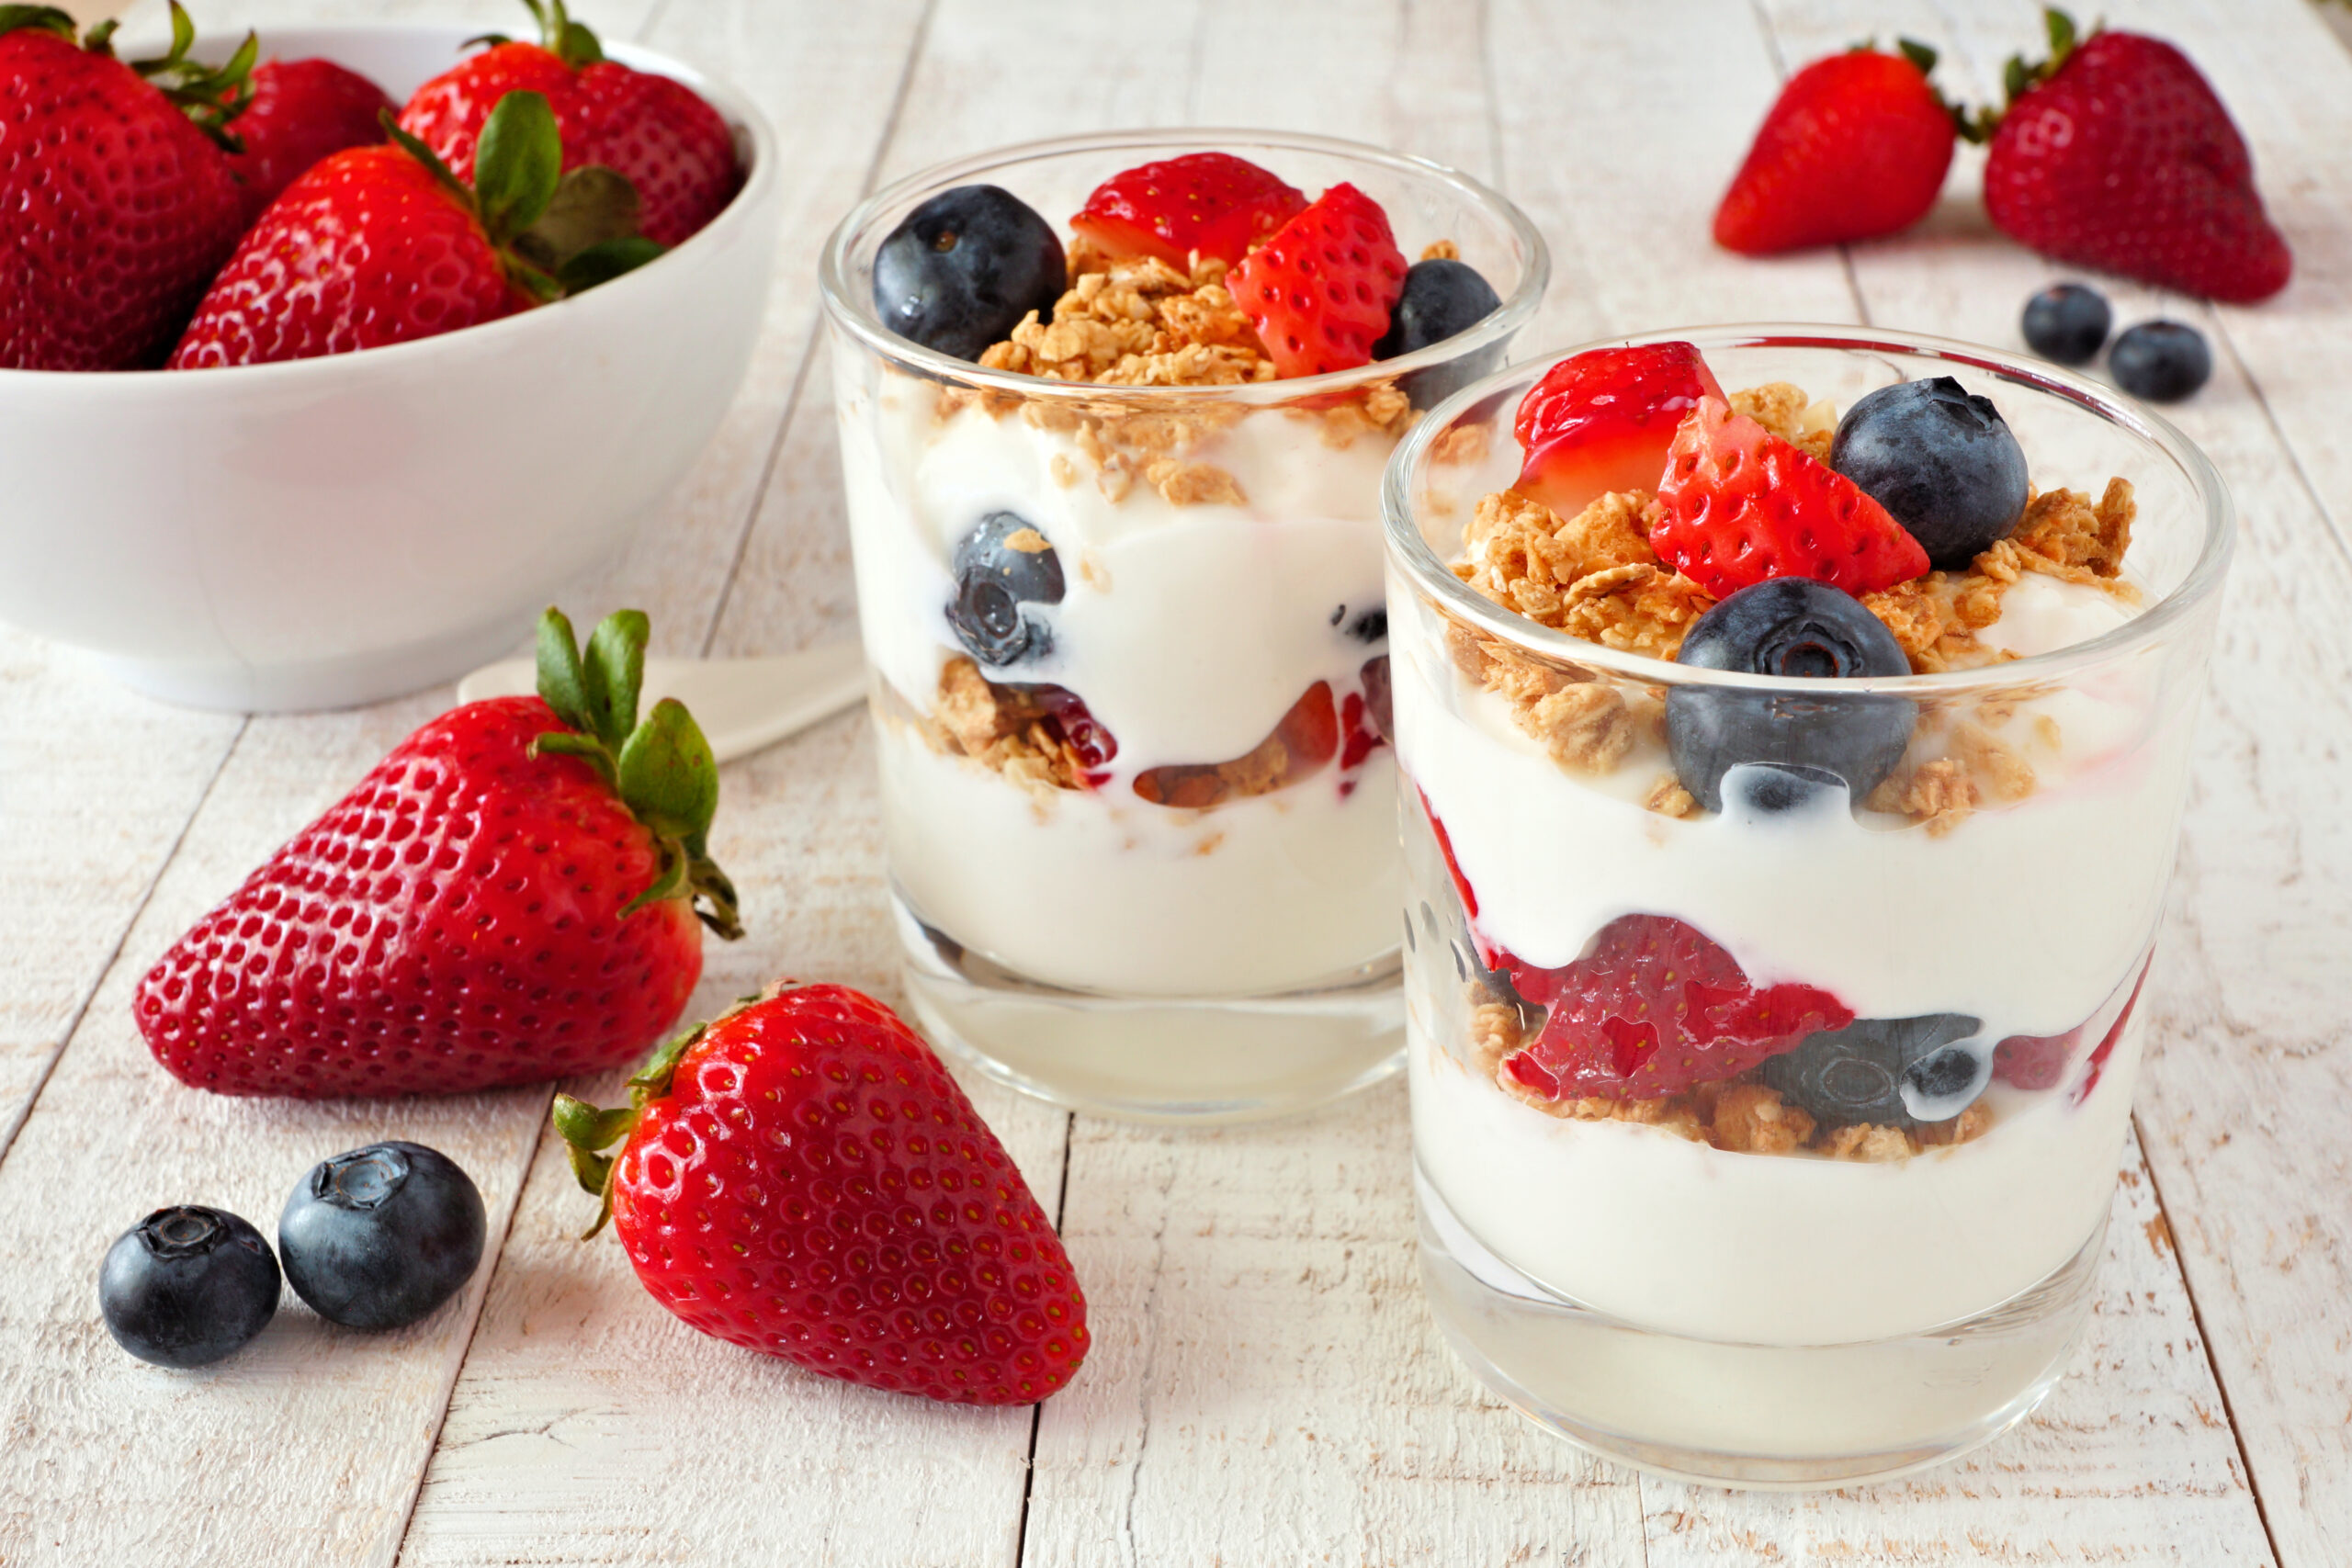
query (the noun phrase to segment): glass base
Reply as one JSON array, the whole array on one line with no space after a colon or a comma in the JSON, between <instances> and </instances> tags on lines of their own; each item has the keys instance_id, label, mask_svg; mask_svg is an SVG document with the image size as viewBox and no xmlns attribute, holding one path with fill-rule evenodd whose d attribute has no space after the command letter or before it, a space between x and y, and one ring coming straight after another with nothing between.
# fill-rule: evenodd
<instances>
[{"instance_id":1,"label":"glass base","mask_svg":"<svg viewBox=\"0 0 2352 1568\"><path fill-rule=\"evenodd\" d=\"M893 911L905 956L905 981L912 1011L933 1043L997 1081L1061 1106L1134 1121L1199 1123L1246 1122L1301 1111L1363 1089L1399 1071L1403 1064L1404 1011L1396 953L1308 988L1263 997L1130 998L1074 991L1029 980L978 956L921 920L894 889Z\"/></svg>"},{"instance_id":2,"label":"glass base","mask_svg":"<svg viewBox=\"0 0 2352 1568\"><path fill-rule=\"evenodd\" d=\"M1989 1312L1914 1336L1853 1344L1770 1346L1712 1341L1653 1331L1596 1313L1519 1273L1475 1239L1416 1168L1422 1275L1429 1304L1453 1349L1482 1382L1538 1425L1604 1458L1677 1480L1750 1489L1810 1490L1894 1477L1944 1462L1992 1440L2028 1415L2057 1383L2088 1314L2091 1286L2103 1248L2105 1222L2071 1260L2032 1288ZM1855 1284L1825 1279L1824 1291Z\"/></svg>"}]
</instances>

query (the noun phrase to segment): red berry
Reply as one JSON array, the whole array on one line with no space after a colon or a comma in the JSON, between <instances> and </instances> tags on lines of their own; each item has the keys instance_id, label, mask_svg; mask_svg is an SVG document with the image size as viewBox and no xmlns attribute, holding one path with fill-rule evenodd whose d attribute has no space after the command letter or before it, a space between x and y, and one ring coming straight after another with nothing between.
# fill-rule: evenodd
<instances>
[{"instance_id":1,"label":"red berry","mask_svg":"<svg viewBox=\"0 0 2352 1568\"><path fill-rule=\"evenodd\" d=\"M88 51L48 25L59 13L14 6L1 9L0 98L0 368L69 370L152 368L166 355L175 333L238 241L246 212L230 158L170 97L116 58ZM209 97L210 115L222 112L218 94Z\"/></svg>"},{"instance_id":2,"label":"red berry","mask_svg":"<svg viewBox=\"0 0 2352 1568\"><path fill-rule=\"evenodd\" d=\"M1589 351L1559 361L1522 400L1514 423L1518 439L1528 456L1517 488L1541 501L1563 518L1573 518L1600 494L1657 488L1676 431L1703 396L1724 397L1721 387L1693 344L1674 342Z\"/></svg>"},{"instance_id":3,"label":"red berry","mask_svg":"<svg viewBox=\"0 0 2352 1568\"><path fill-rule=\"evenodd\" d=\"M327 59L307 59L290 62L267 61L253 70L253 100L235 118L232 127L243 150L232 160L245 190L248 224L298 177L334 152L385 141L380 116L398 107L374 82Z\"/></svg>"},{"instance_id":4,"label":"red berry","mask_svg":"<svg viewBox=\"0 0 2352 1568\"><path fill-rule=\"evenodd\" d=\"M585 29L574 22L552 48L526 42L500 43L419 87L400 114L400 125L438 154L463 179L471 180L477 141L491 112L510 91L532 90L548 96L560 131L564 171L594 164L611 168L630 181L641 202L639 231L664 245L679 244L724 209L741 183L731 132L714 107L680 83L581 51L579 41Z\"/></svg>"},{"instance_id":5,"label":"red berry","mask_svg":"<svg viewBox=\"0 0 2352 1568\"><path fill-rule=\"evenodd\" d=\"M1953 154L1957 131L1951 113L1932 87L1921 65L1904 56L1858 50L1814 62L1791 78L1772 105L1713 219L1715 242L1737 253L1758 254L1891 234L1920 220L1936 202Z\"/></svg>"},{"instance_id":6,"label":"red berry","mask_svg":"<svg viewBox=\"0 0 2352 1568\"><path fill-rule=\"evenodd\" d=\"M1070 224L1073 230L1092 239L1104 253L1116 257L1155 256L1180 269L1188 269L1192 253L1237 264L1254 246L1306 208L1306 196L1265 169L1227 153L1210 151L1148 164L1117 174L1096 188Z\"/></svg>"},{"instance_id":7,"label":"red berry","mask_svg":"<svg viewBox=\"0 0 2352 1568\"><path fill-rule=\"evenodd\" d=\"M2098 34L2062 56L2056 70L2011 105L1992 138L1983 183L1986 209L1995 225L2021 243L2057 260L2101 267L2147 282L2232 302L2257 301L2283 289L2293 269L2289 245L2266 216L2245 141L2211 86L2180 51L2161 40L2123 31Z\"/></svg>"},{"instance_id":8,"label":"red berry","mask_svg":"<svg viewBox=\"0 0 2352 1568\"><path fill-rule=\"evenodd\" d=\"M1622 917L1600 930L1583 957L1560 969L1539 969L1505 953L1501 964L1521 996L1548 1010L1540 1035L1503 1064L1515 1081L1552 1100L1593 1096L1651 1100L1736 1076L1820 1031L1844 1028L1855 1016L1829 992L1791 982L1756 988L1729 953L1688 924L1669 918L1643 914Z\"/></svg>"},{"instance_id":9,"label":"red berry","mask_svg":"<svg viewBox=\"0 0 2352 1568\"><path fill-rule=\"evenodd\" d=\"M1282 378L1301 377L1351 368L1371 363L1373 345L1387 329L1392 309L1403 291L1407 265L1382 208L1351 185L1342 182L1292 219L1231 271L1226 287L1253 326Z\"/></svg>"},{"instance_id":10,"label":"red berry","mask_svg":"<svg viewBox=\"0 0 2352 1568\"><path fill-rule=\"evenodd\" d=\"M1856 596L1920 576L1930 569L1924 548L1878 502L1845 478L1712 395L1702 400L1677 433L1657 493L1663 513L1651 528L1649 542L1661 557L1717 599L1767 579L1792 576L1815 579Z\"/></svg>"},{"instance_id":11,"label":"red berry","mask_svg":"<svg viewBox=\"0 0 2352 1568\"><path fill-rule=\"evenodd\" d=\"M447 713L419 729L172 946L138 986L133 1017L155 1058L183 1083L224 1093L312 1098L452 1093L601 1071L639 1058L680 1016L701 971L701 939L693 900L718 874L669 826L658 833L589 761L533 749L543 736L582 733L538 697L481 701ZM666 703L632 734L650 750L684 712ZM692 872L673 892L628 910L680 856ZM732 932L732 906L714 901L713 924ZM634 695L615 733L633 733Z\"/></svg>"},{"instance_id":12,"label":"red berry","mask_svg":"<svg viewBox=\"0 0 2352 1568\"><path fill-rule=\"evenodd\" d=\"M967 1404L1029 1404L1058 1391L1075 1374L1090 1346L1084 1297L1057 1234L1010 1157L930 1047L883 1005L845 987L821 985L780 990L703 1028L666 1070L660 1059L639 1079L639 1109L608 1180L613 1224L642 1283L671 1312L703 1333L858 1384ZM558 1126L585 1107L559 1101Z\"/></svg>"},{"instance_id":13,"label":"red berry","mask_svg":"<svg viewBox=\"0 0 2352 1568\"><path fill-rule=\"evenodd\" d=\"M2056 1036L2040 1037L2018 1035L2006 1038L1996 1047L1992 1070L1993 1077L2023 1090L2040 1090L2053 1088L2061 1081L2066 1065L2082 1034L2079 1027Z\"/></svg>"}]
</instances>

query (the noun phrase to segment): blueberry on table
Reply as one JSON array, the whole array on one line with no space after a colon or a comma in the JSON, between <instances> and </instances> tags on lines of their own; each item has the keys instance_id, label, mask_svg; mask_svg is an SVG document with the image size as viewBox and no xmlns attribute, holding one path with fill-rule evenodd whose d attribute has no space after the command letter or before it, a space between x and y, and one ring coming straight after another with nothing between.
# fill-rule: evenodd
<instances>
[{"instance_id":1,"label":"blueberry on table","mask_svg":"<svg viewBox=\"0 0 2352 1568\"><path fill-rule=\"evenodd\" d=\"M126 1351L144 1361L187 1370L218 1361L250 1342L273 1317L280 1294L280 1271L266 1242L250 1223L232 1213L203 1206L183 1205L157 1210L119 1238L107 1251L99 1272L100 1306L108 1332Z\"/></svg>"},{"instance_id":2,"label":"blueberry on table","mask_svg":"<svg viewBox=\"0 0 2352 1568\"><path fill-rule=\"evenodd\" d=\"M1760 1069L1765 1083L1825 1125L1869 1124L1905 1127L1955 1116L1981 1093L1989 1072L1990 1049L1981 1053L1986 1070L1958 1066L1976 1057L1963 1043L1981 1030L1980 1020L1966 1015L1939 1014L1909 1018L1860 1020L1843 1029L1815 1033L1792 1050L1768 1059ZM1922 1093L1922 1084L1939 1090L1938 1098ZM1965 1089L1965 1097L1941 1110Z\"/></svg>"},{"instance_id":3,"label":"blueberry on table","mask_svg":"<svg viewBox=\"0 0 2352 1568\"><path fill-rule=\"evenodd\" d=\"M414 1143L391 1141L355 1149L321 1163L294 1189L280 1217L278 1237L288 1281L322 1318L363 1330L397 1328L416 1322L436 1309L465 1284L481 1260L486 1237L485 1212L479 1190L464 1171L443 1154Z\"/></svg>"},{"instance_id":4,"label":"blueberry on table","mask_svg":"<svg viewBox=\"0 0 2352 1568\"><path fill-rule=\"evenodd\" d=\"M1667 694L1668 742L1680 784L1707 809L1721 811L1724 773L1747 763L1787 770L1804 781L1839 781L1857 800L1893 770L1907 745L1916 717L1916 705L1901 697L1823 692L1815 696L1677 685ZM1855 598L1829 585L1804 578L1776 578L1737 591L1711 608L1687 634L1677 658L1683 665L1815 682L1910 673L1909 662L1891 632ZM1785 791L1750 790L1747 804L1765 811L1797 805L1816 792L1794 787Z\"/></svg>"},{"instance_id":5,"label":"blueberry on table","mask_svg":"<svg viewBox=\"0 0 2352 1568\"><path fill-rule=\"evenodd\" d=\"M1388 329L1371 347L1374 360L1391 359L1447 340L1471 328L1500 308L1500 299L1484 276L1463 262L1448 258L1430 258L1408 266L1403 291L1392 312ZM1499 360L1500 345L1491 351L1446 366L1431 367L1404 377L1399 385L1416 408L1427 409L1482 375Z\"/></svg>"},{"instance_id":6,"label":"blueberry on table","mask_svg":"<svg viewBox=\"0 0 2352 1568\"><path fill-rule=\"evenodd\" d=\"M2059 283L2043 289L2028 299L2020 324L2025 341L2035 353L2063 365L2078 366L2089 363L2105 343L2113 320L2109 303L2097 290L2079 283Z\"/></svg>"},{"instance_id":7,"label":"blueberry on table","mask_svg":"<svg viewBox=\"0 0 2352 1568\"><path fill-rule=\"evenodd\" d=\"M2168 402L2184 399L2204 385L2211 373L2211 356L2206 341L2197 330L2182 322L2159 320L2135 324L2118 335L2109 355L2109 367L2118 386L2131 395L2149 401Z\"/></svg>"},{"instance_id":8,"label":"blueberry on table","mask_svg":"<svg viewBox=\"0 0 2352 1568\"><path fill-rule=\"evenodd\" d=\"M1968 392L1951 378L1940 377L1878 389L1857 400L1841 420L1833 441L1829 465L1875 499L1920 545L1935 568L1953 570L2011 532L2030 499L2029 466L2015 436L1989 398Z\"/></svg>"},{"instance_id":9,"label":"blueberry on table","mask_svg":"<svg viewBox=\"0 0 2352 1568\"><path fill-rule=\"evenodd\" d=\"M1067 590L1057 554L1038 531L1015 513L1001 511L989 513L957 545L953 562L956 594L946 609L947 620L961 644L980 663L1000 668L1043 656L1052 649L1051 629L1023 614L1022 605L1059 604Z\"/></svg>"},{"instance_id":10,"label":"blueberry on table","mask_svg":"<svg viewBox=\"0 0 2352 1568\"><path fill-rule=\"evenodd\" d=\"M961 359L975 360L990 345L1004 339L1031 310L1048 320L1067 281L1065 256L1053 229L1037 212L1000 186L977 185L950 188L921 204L882 242L874 262L873 298L881 322L910 340Z\"/></svg>"}]
</instances>

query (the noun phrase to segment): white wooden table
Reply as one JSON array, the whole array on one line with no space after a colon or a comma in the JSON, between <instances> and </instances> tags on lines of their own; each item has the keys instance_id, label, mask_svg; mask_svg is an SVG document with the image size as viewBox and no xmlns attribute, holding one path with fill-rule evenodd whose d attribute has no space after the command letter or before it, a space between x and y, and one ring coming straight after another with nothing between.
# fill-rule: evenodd
<instances>
[{"instance_id":1,"label":"white wooden table","mask_svg":"<svg viewBox=\"0 0 2352 1568\"><path fill-rule=\"evenodd\" d=\"M175 934L450 695L445 690L345 715L243 718L166 709L113 688L74 656L0 629L0 1564L687 1563L1107 1564L2261 1563L2339 1568L2352 1560L2352 829L2344 806L2352 746L2352 456L2342 412L2352 347L2352 62L2302 0L2109 0L2106 17L2185 43L2234 109L2299 260L2290 292L2261 309L2218 310L2118 286L2119 319L2177 312L2214 338L2214 382L2174 416L2221 464L2245 514L2173 905L2152 993L2155 1031L2090 1340L2044 1410L1975 1459L1907 1483L1818 1496L1747 1495L1665 1483L1579 1458L1479 1391L1439 1343L1418 1296L1402 1087L1264 1129L1162 1133L1070 1116L976 1084L975 1097L1059 1221L1091 1298L1096 1348L1073 1388L1038 1410L953 1410L824 1382L692 1334L639 1291L616 1245L575 1243L585 1209L545 1123L546 1089L435 1102L300 1105L202 1096L153 1068L130 1019L132 985ZM1497 183L1530 209L1555 246L1555 281L1530 349L1685 321L1860 320L2010 344L2025 295L2057 274L1991 232L1973 197L1974 153L1926 227L1897 243L1757 264L1705 243L1710 208L1785 69L1861 37L1905 31L1946 47L1945 85L1984 100L2038 19L2023 0L578 0L592 23L729 74L764 103L785 134L785 231L763 342L725 428L623 568L570 607L576 621L639 604L666 653L778 652L853 634L854 619L813 273L824 231L876 179L1012 140L1123 124L1308 127L1432 156ZM96 1314L96 1263L113 1235L165 1201L224 1204L268 1225L296 1175L323 1155L384 1134L437 1145L472 1170L491 1204L493 1260L452 1307L390 1337L334 1330L292 1300L252 1350L208 1373L162 1373L117 1351ZM703 1004L786 973L896 993L865 720L848 716L729 770L715 848L743 890L748 942L713 948ZM209 0L207 28L392 14L520 28L512 0Z\"/></svg>"}]
</instances>

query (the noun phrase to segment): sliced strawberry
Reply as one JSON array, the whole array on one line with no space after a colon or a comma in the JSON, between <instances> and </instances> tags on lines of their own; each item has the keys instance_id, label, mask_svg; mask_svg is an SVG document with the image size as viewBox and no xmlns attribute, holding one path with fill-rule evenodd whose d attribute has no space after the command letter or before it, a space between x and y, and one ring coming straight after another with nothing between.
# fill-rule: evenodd
<instances>
[{"instance_id":1,"label":"sliced strawberry","mask_svg":"<svg viewBox=\"0 0 2352 1568\"><path fill-rule=\"evenodd\" d=\"M1341 182L1292 219L1229 273L1227 287L1260 337L1280 375L1289 378L1351 368L1371 363L1373 344L1385 333L1393 308L1403 290L1407 265L1381 207L1351 185Z\"/></svg>"},{"instance_id":2,"label":"sliced strawberry","mask_svg":"<svg viewBox=\"0 0 2352 1568\"><path fill-rule=\"evenodd\" d=\"M1687 418L1675 437L1657 492L1664 514L1652 527L1648 540L1660 556L1717 599L1772 577L1806 577L1858 595L1920 576L1930 569L1924 548L1876 501L1845 478L1711 395Z\"/></svg>"},{"instance_id":3,"label":"sliced strawberry","mask_svg":"<svg viewBox=\"0 0 2352 1568\"><path fill-rule=\"evenodd\" d=\"M1696 348L1683 341L1589 351L1559 361L1521 400L1514 428L1527 458L1518 487L1565 518L1574 517L1600 494L1634 490L1653 491L1658 486L1676 430L1702 397L1724 398L1723 390Z\"/></svg>"},{"instance_id":4,"label":"sliced strawberry","mask_svg":"<svg viewBox=\"0 0 2352 1568\"><path fill-rule=\"evenodd\" d=\"M1757 988L1725 950L1687 923L1659 915L1623 916L1601 930L1584 956L1560 969L1541 969L1505 953L1501 964L1521 996L1549 1010L1535 1042L1507 1059L1503 1067L1521 1084L1553 1100L1594 1096L1651 1100L1736 1076L1821 1031L1844 1028L1855 1016L1829 992L1790 982Z\"/></svg>"},{"instance_id":5,"label":"sliced strawberry","mask_svg":"<svg viewBox=\"0 0 2352 1568\"><path fill-rule=\"evenodd\" d=\"M2142 967L2121 1010L2089 1056L2086 1074L2081 1085L2075 1090L2071 1103L2081 1105L2097 1088L2104 1069L2131 1018L2152 964L2149 959L2143 959Z\"/></svg>"},{"instance_id":6,"label":"sliced strawberry","mask_svg":"<svg viewBox=\"0 0 2352 1568\"><path fill-rule=\"evenodd\" d=\"M1228 153L1211 151L1153 163L1118 173L1095 189L1070 226L1114 257L1154 256L1180 268L1188 268L1192 253L1233 263L1306 208L1306 197L1267 170Z\"/></svg>"}]
</instances>

